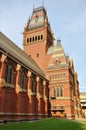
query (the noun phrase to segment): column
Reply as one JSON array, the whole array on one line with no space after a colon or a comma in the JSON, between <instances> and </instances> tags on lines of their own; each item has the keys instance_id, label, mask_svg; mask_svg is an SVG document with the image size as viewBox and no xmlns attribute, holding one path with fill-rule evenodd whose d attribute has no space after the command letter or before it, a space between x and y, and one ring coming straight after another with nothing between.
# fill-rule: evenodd
<instances>
[{"instance_id":1,"label":"column","mask_svg":"<svg viewBox=\"0 0 86 130\"><path fill-rule=\"evenodd\" d=\"M46 97L45 94L46 85L46 81L43 81L43 114L45 114L46 109L45 111L46 107L45 98Z\"/></svg>"},{"instance_id":2,"label":"column","mask_svg":"<svg viewBox=\"0 0 86 130\"><path fill-rule=\"evenodd\" d=\"M27 73L27 79L28 77L27 82L27 89L28 101L28 113L31 114L32 112L32 105L31 92L31 76L32 74L29 70Z\"/></svg>"},{"instance_id":3,"label":"column","mask_svg":"<svg viewBox=\"0 0 86 130\"><path fill-rule=\"evenodd\" d=\"M28 77L27 84L27 94L29 97L31 92L30 91L31 87L30 89L31 85L30 87L31 81L31 73L32 72L28 71L27 76Z\"/></svg>"},{"instance_id":4,"label":"column","mask_svg":"<svg viewBox=\"0 0 86 130\"><path fill-rule=\"evenodd\" d=\"M16 93L19 93L20 89L19 83L20 79L20 71L19 73L21 66L22 65L17 64L16 69L16 74L17 72L16 77L16 89L15 87Z\"/></svg>"},{"instance_id":5,"label":"column","mask_svg":"<svg viewBox=\"0 0 86 130\"><path fill-rule=\"evenodd\" d=\"M36 93L37 97L37 103L38 101L37 106L37 114L40 115L40 100L39 87L39 82L40 78L37 76L36 80L37 82L37 95ZM39 115L38 118L40 117Z\"/></svg>"},{"instance_id":6,"label":"column","mask_svg":"<svg viewBox=\"0 0 86 130\"><path fill-rule=\"evenodd\" d=\"M2 86L4 82L4 78L5 66L4 62L6 59L6 55L2 54L0 61L0 88Z\"/></svg>"},{"instance_id":7,"label":"column","mask_svg":"<svg viewBox=\"0 0 86 130\"><path fill-rule=\"evenodd\" d=\"M49 103L48 99L48 95L46 94L48 94L47 90L48 92L47 84L45 80L43 84L44 84L44 95L45 107L45 115L48 116L48 107Z\"/></svg>"},{"instance_id":8,"label":"column","mask_svg":"<svg viewBox=\"0 0 86 130\"><path fill-rule=\"evenodd\" d=\"M3 53L0 60L0 112L3 112L4 114L6 100L6 96L5 89L1 89L1 88L4 84L5 83L4 79L5 65L4 63L6 59L6 57Z\"/></svg>"},{"instance_id":9,"label":"column","mask_svg":"<svg viewBox=\"0 0 86 130\"><path fill-rule=\"evenodd\" d=\"M16 94L16 113L21 113L22 111L22 105L21 92L20 94L21 89L19 84L20 80L20 71L21 65L19 64L17 64L16 69L16 84L15 88Z\"/></svg>"}]
</instances>

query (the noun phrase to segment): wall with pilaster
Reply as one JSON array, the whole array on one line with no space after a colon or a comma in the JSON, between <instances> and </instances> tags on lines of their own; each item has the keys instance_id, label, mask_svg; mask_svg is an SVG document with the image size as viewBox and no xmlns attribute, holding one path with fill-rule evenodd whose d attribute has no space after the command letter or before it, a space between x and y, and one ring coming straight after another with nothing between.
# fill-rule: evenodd
<instances>
[{"instance_id":1,"label":"wall with pilaster","mask_svg":"<svg viewBox=\"0 0 86 130\"><path fill-rule=\"evenodd\" d=\"M24 66L20 64L22 63L17 63L17 59L16 61L12 61L14 60L10 59L11 62L14 67L13 80L13 83L11 84L7 83L4 78L4 74L6 67L7 61L9 61L9 56L4 55L6 54L1 54L0 52L0 120L26 120L37 119L41 118L48 117L49 110L48 109L49 98L48 97L48 92L46 92L48 87L48 80L45 79L39 75L35 73L32 70L24 68ZM23 68L26 75L25 84L25 88L22 88L20 85L20 72L21 68ZM34 92L32 90L31 85L31 81L33 73L35 75L35 79ZM39 92L39 84L41 78L42 80L42 93Z\"/></svg>"}]
</instances>

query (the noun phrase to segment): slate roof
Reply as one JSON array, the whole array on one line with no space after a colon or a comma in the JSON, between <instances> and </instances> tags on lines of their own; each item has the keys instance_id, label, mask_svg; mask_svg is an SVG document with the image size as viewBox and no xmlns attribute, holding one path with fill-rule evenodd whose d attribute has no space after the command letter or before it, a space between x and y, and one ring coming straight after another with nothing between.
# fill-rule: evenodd
<instances>
[{"instance_id":1,"label":"slate roof","mask_svg":"<svg viewBox=\"0 0 86 130\"><path fill-rule=\"evenodd\" d=\"M51 54L52 55L50 61L48 65L48 69L60 68L68 66L68 63L67 63L65 54L61 44L61 40L57 40L57 42L55 46L54 45L49 48L47 54L47 55ZM62 60L61 61L61 59L62 59ZM60 60L60 61L59 62L59 60ZM57 64L58 64L58 65L57 66Z\"/></svg>"}]
</instances>

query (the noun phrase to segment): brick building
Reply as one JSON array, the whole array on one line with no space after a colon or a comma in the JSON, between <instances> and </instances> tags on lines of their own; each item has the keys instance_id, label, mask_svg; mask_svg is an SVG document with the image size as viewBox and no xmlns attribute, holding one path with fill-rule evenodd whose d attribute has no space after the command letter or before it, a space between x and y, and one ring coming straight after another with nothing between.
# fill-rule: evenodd
<instances>
[{"instance_id":1,"label":"brick building","mask_svg":"<svg viewBox=\"0 0 86 130\"><path fill-rule=\"evenodd\" d=\"M73 119L81 117L81 107L79 93L79 84L77 76L77 74L74 69L74 67L73 60L72 60L67 56L66 56L61 44L61 40L59 39L58 38L57 43L54 44L54 35L51 29L51 28L50 24L48 20L47 13L44 7L34 8L31 17L28 21L28 22L24 29L23 36L23 44L24 52L26 52L28 56L32 57L37 63L39 65L46 75L46 76L49 81L49 88L50 110L50 114L54 116L54 115L59 117L64 116L70 119Z\"/></svg>"},{"instance_id":2,"label":"brick building","mask_svg":"<svg viewBox=\"0 0 86 130\"><path fill-rule=\"evenodd\" d=\"M29 19L27 24L24 28L23 37L23 45L24 51L23 51L19 48L11 41L5 36L1 33L0 34L0 119L5 119L3 118L12 119L34 119L46 117L50 116L65 117L69 119L73 119L81 117L81 107L79 93L79 84L77 76L77 74L74 69L74 65L72 59L71 61L70 57L66 56L62 46L60 38L59 40L58 38L57 43L54 43L54 35L51 29L50 23L49 23L46 10L45 10L44 6L41 7L33 9L32 15Z\"/></svg>"},{"instance_id":3,"label":"brick building","mask_svg":"<svg viewBox=\"0 0 86 130\"><path fill-rule=\"evenodd\" d=\"M19 48L3 34L0 31L0 120L26 120L37 119L41 118L48 117L49 113L48 105L49 103L49 93L48 95L49 90L48 85L48 81L45 77L44 73L43 72L31 57L29 57Z\"/></svg>"}]
</instances>

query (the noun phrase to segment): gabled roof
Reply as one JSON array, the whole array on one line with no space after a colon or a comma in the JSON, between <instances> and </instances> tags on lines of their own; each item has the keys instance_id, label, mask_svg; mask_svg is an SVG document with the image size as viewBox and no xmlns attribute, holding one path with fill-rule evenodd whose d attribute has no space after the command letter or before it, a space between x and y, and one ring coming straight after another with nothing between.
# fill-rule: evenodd
<instances>
[{"instance_id":1,"label":"gabled roof","mask_svg":"<svg viewBox=\"0 0 86 130\"><path fill-rule=\"evenodd\" d=\"M57 68L68 66L66 59L66 57L63 49L61 44L61 40L57 40L56 46L54 46L50 47L47 53L47 54L51 54L52 55L50 61L48 65L48 69L52 69Z\"/></svg>"},{"instance_id":2,"label":"gabled roof","mask_svg":"<svg viewBox=\"0 0 86 130\"><path fill-rule=\"evenodd\" d=\"M5 50L3 51L7 54L5 55L10 55L10 56L15 58L17 62L18 61L19 62L28 68L42 76L45 77L44 73L43 72L34 60L30 57L21 49L16 45L9 39L1 32L0 33L0 51L3 50Z\"/></svg>"}]
</instances>

